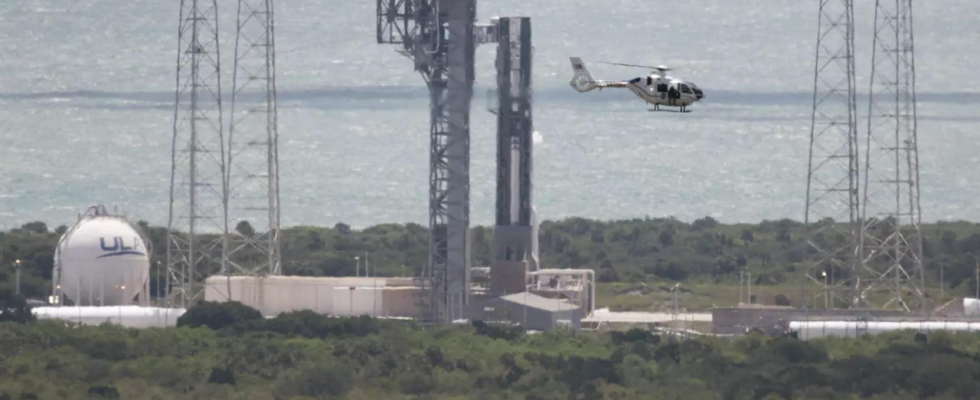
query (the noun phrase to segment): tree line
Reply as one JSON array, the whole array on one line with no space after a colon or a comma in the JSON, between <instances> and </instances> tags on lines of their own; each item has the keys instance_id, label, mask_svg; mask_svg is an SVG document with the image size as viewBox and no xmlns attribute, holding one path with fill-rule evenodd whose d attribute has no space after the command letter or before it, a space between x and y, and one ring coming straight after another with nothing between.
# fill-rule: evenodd
<instances>
[{"instance_id":1,"label":"tree line","mask_svg":"<svg viewBox=\"0 0 980 400\"><path fill-rule=\"evenodd\" d=\"M722 224L708 216L689 223L670 218L648 218L614 221L600 221L578 218L542 222L539 232L541 265L551 268L586 268L595 270L601 282L643 282L651 280L697 281L724 284L738 284L740 271L751 271L754 285L773 285L798 281L804 259L809 257L805 225L791 220L767 221L756 224ZM283 274L307 276L351 276L369 266L371 275L386 276L419 275L428 258L428 231L419 224L382 224L359 230L339 222L333 227L298 226L281 231ZM937 222L922 226L923 256L928 287L938 287L941 281L948 291L972 295L976 286L976 271L980 263L980 224L965 222ZM14 259L22 259L22 291L26 296L44 298L49 292L54 250L60 236L67 228L63 225L51 231L43 222L33 222L0 234L0 287L12 287ZM472 253L475 265L490 265L492 227L475 227L473 233ZM153 247L151 263L155 266L165 262L166 229L139 222ZM262 235L245 222L235 228L240 235ZM817 235L814 240L829 242L841 239ZM151 274L152 293L157 293L156 274ZM204 265L206 272L218 272L219 265ZM836 269L835 276L845 276L849 271ZM819 224L834 224L830 220Z\"/></svg>"},{"instance_id":2,"label":"tree line","mask_svg":"<svg viewBox=\"0 0 980 400\"><path fill-rule=\"evenodd\" d=\"M481 324L427 327L410 323L363 318L330 318L307 311L284 314L272 319L261 318L256 311L236 303L204 303L181 317L178 328L135 330L108 325L76 327L52 321L0 322L0 399L154 399L252 399L256 400L365 399L596 400L600 399L713 400L975 399L980 391L980 334L964 334L899 332L886 335L802 341L792 335L770 337L754 334L731 340L709 338L681 340L637 329L626 332L590 333L563 331L529 334L517 327Z\"/></svg>"}]
</instances>

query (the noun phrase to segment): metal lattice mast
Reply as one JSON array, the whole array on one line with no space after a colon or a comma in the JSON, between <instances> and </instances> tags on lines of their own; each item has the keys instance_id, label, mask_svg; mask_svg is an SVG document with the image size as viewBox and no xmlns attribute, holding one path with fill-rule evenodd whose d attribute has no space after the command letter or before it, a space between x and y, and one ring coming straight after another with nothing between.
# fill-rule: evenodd
<instances>
[{"instance_id":1,"label":"metal lattice mast","mask_svg":"<svg viewBox=\"0 0 980 400\"><path fill-rule=\"evenodd\" d=\"M203 297L198 283L207 272L223 268L222 238L227 230L225 184L225 154L223 136L220 77L220 65L216 0L181 0L176 97L172 151L172 169L167 249L168 288L178 304L185 307Z\"/></svg>"},{"instance_id":2,"label":"metal lattice mast","mask_svg":"<svg viewBox=\"0 0 980 400\"><path fill-rule=\"evenodd\" d=\"M426 81L430 92L430 158L429 201L430 251L429 264L417 283L425 290L418 298L424 321L447 322L460 317L468 296L467 267L467 239L469 220L469 116L474 74L475 42L473 31L476 9L474 0L377 0L377 43L403 44L403 54L413 60L416 69Z\"/></svg>"},{"instance_id":3,"label":"metal lattice mast","mask_svg":"<svg viewBox=\"0 0 980 400\"><path fill-rule=\"evenodd\" d=\"M856 274L859 227L859 169L854 48L854 18L852 0L820 0L814 81L814 90L809 159L806 212L805 221L807 229L806 267L801 280L800 305L806 308L806 292L804 286L807 281L826 287L821 291L826 298L824 304L831 307L838 298L845 304L853 304L853 288Z\"/></svg>"},{"instance_id":4,"label":"metal lattice mast","mask_svg":"<svg viewBox=\"0 0 980 400\"><path fill-rule=\"evenodd\" d=\"M875 29L869 107L861 244L864 255L862 269L866 278L859 286L864 299L883 308L894 308L908 311L924 307L921 223L919 164L917 145L917 119L916 115L914 45L912 0L876 0Z\"/></svg>"},{"instance_id":5,"label":"metal lattice mast","mask_svg":"<svg viewBox=\"0 0 980 400\"><path fill-rule=\"evenodd\" d=\"M274 24L274 0L239 0L238 9L237 32L232 98L232 114L229 132L228 171L227 181L229 210L229 226L235 229L228 234L226 274L262 275L281 275L280 236L280 206L279 185Z\"/></svg>"}]
</instances>

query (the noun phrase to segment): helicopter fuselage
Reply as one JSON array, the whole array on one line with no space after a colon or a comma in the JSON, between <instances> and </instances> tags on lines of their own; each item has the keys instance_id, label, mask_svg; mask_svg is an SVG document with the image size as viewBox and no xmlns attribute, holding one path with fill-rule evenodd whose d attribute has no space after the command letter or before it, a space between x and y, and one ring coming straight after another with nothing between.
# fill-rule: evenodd
<instances>
[{"instance_id":1,"label":"helicopter fuselage","mask_svg":"<svg viewBox=\"0 0 980 400\"><path fill-rule=\"evenodd\" d=\"M678 107L686 107L697 102L704 97L703 92L696 85L669 77L663 77L655 74L645 77L638 77L626 82L626 87L639 97L648 103L659 106Z\"/></svg>"},{"instance_id":2,"label":"helicopter fuselage","mask_svg":"<svg viewBox=\"0 0 980 400\"><path fill-rule=\"evenodd\" d=\"M654 111L659 111L661 106L674 107L679 107L681 112L688 112L687 107L702 100L705 96L703 91L692 82L687 82L664 75L670 69L664 66L655 67L656 71L646 77L638 77L628 81L608 81L596 80L587 69L581 59L577 57L571 57L570 59L574 74L570 82L570 86L580 93L588 92L597 89L601 90L605 88L627 88L647 103L654 105ZM622 64L630 66L634 65Z\"/></svg>"}]
</instances>

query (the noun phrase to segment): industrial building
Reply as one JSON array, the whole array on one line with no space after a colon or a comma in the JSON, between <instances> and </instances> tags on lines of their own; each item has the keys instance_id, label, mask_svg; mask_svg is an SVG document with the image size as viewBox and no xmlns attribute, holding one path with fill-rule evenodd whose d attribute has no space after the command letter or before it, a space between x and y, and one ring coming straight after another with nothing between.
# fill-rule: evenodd
<instances>
[{"instance_id":1,"label":"industrial building","mask_svg":"<svg viewBox=\"0 0 980 400\"><path fill-rule=\"evenodd\" d=\"M234 300L258 310L265 316L270 317L294 311L309 310L322 314L338 316L359 316L417 318L420 314L416 299L420 294L420 289L413 284L413 278L351 277L243 276L222 276L216 275L208 278L205 283L205 300L219 302Z\"/></svg>"},{"instance_id":2,"label":"industrial building","mask_svg":"<svg viewBox=\"0 0 980 400\"><path fill-rule=\"evenodd\" d=\"M568 329L577 330L581 329L581 321L584 309L563 300L543 297L535 294L525 292L493 298L477 304L472 304L467 307L466 313L469 319L493 323L516 324L528 330L539 331L549 331L557 329Z\"/></svg>"}]
</instances>

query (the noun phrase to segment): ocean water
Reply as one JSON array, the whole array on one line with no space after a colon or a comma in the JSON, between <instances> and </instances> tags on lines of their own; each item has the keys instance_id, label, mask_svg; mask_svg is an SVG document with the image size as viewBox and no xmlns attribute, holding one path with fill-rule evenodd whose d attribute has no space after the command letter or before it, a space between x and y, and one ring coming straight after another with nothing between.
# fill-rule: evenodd
<instances>
[{"instance_id":1,"label":"ocean water","mask_svg":"<svg viewBox=\"0 0 980 400\"><path fill-rule=\"evenodd\" d=\"M727 223L803 217L817 0L600 0L482 0L478 17L484 21L495 15L533 17L535 46L535 126L541 140L535 147L535 204L542 219L582 216L602 219L672 216L687 220L709 215ZM166 225L178 8L178 0L4 0L0 10L0 230L32 220L68 225L89 205L104 204L155 224ZM279 0L277 6L283 225L347 223L361 228L378 222L427 222L428 127L427 96L422 80L392 46L375 44L374 0ZM926 220L980 220L980 182L973 175L980 164L980 73L980 31L975 26L980 4L974 0L934 0L916 3L916 27L923 213ZM600 61L669 65L688 68L674 75L695 81L708 95L692 114L652 113L630 93L612 90L579 95L569 87L569 56L582 56L594 74L605 79L631 78L647 71L595 64ZM472 120L472 223L491 224L493 214L495 118L486 111L487 93L494 86L493 47L479 48ZM859 86L864 93L868 84L873 1L857 4ZM230 73L236 1L220 0L224 70ZM230 88L231 73L224 74L224 89Z\"/></svg>"}]
</instances>

